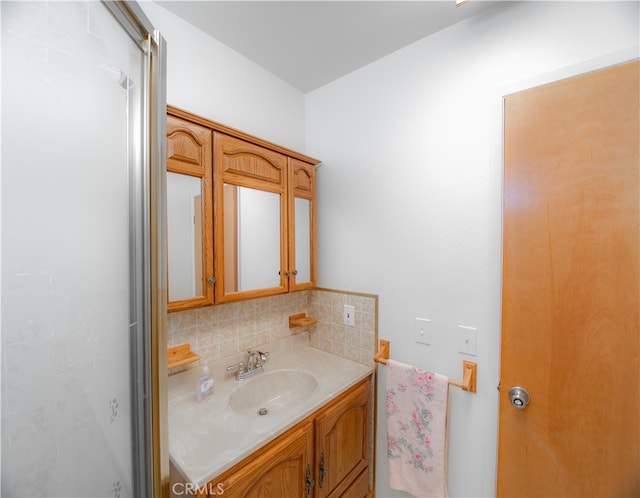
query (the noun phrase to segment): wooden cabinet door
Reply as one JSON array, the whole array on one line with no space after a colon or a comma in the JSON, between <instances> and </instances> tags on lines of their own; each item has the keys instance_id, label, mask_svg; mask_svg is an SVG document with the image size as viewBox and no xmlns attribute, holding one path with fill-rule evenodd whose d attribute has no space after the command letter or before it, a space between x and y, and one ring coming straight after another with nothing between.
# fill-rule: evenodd
<instances>
[{"instance_id":1,"label":"wooden cabinet door","mask_svg":"<svg viewBox=\"0 0 640 498\"><path fill-rule=\"evenodd\" d=\"M214 169L216 204L214 225L215 243L216 302L220 303L284 293L288 291L287 235L287 206L286 202L287 156L269 149L216 131L214 137Z\"/></svg>"},{"instance_id":2,"label":"wooden cabinet door","mask_svg":"<svg viewBox=\"0 0 640 498\"><path fill-rule=\"evenodd\" d=\"M313 479L312 459L313 451L313 424L311 420L298 426L284 438L277 439L273 445L269 446L252 460L243 462L243 466L239 469L234 467L228 477L223 476L214 482L224 482L224 498L231 498L284 497L303 498L312 496L313 488L307 485L308 476Z\"/></svg>"},{"instance_id":3,"label":"wooden cabinet door","mask_svg":"<svg viewBox=\"0 0 640 498\"><path fill-rule=\"evenodd\" d=\"M289 157L288 192L288 213L289 291L315 288L316 276L315 201L315 169L314 165Z\"/></svg>"},{"instance_id":4,"label":"wooden cabinet door","mask_svg":"<svg viewBox=\"0 0 640 498\"><path fill-rule=\"evenodd\" d=\"M370 379L367 379L340 397L320 414L316 419L316 446L315 450L316 484L316 494L318 498L343 496L349 487L368 466L369 450L369 399Z\"/></svg>"},{"instance_id":5,"label":"wooden cabinet door","mask_svg":"<svg viewBox=\"0 0 640 498\"><path fill-rule=\"evenodd\" d=\"M213 226L212 187L213 178L212 161L213 136L211 129L169 114L166 125L167 169L167 232L168 268L168 311L178 311L213 304L214 300L213 275Z\"/></svg>"}]
</instances>

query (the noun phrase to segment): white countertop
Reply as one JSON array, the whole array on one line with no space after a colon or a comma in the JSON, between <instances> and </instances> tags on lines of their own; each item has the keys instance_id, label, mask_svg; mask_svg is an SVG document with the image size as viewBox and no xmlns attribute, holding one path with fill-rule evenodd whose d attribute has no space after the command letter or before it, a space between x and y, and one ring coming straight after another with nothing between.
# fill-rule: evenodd
<instances>
[{"instance_id":1,"label":"white countertop","mask_svg":"<svg viewBox=\"0 0 640 498\"><path fill-rule=\"evenodd\" d=\"M308 333L304 333L253 348L263 351L269 351L269 359L263 364L265 372L245 381L235 381L233 374L226 373L226 366L246 360L246 352L208 364L216 382L213 396L205 402L197 403L195 397L197 381L201 374L201 368L197 367L169 377L169 449L171 462L187 481L202 486L312 413L336 396L372 373L372 368L327 353L310 346ZM277 411L261 416L253 412L247 413L234 411L229 406L229 398L239 387L252 381L269 372L281 369L290 369L310 373L318 380L317 388L305 399L295 404L294 408Z\"/></svg>"}]
</instances>

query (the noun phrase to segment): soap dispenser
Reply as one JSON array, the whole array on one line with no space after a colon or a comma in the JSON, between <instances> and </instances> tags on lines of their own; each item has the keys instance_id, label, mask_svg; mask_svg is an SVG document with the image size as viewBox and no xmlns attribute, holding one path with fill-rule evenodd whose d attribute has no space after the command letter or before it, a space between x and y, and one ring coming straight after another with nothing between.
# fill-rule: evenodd
<instances>
[{"instance_id":1,"label":"soap dispenser","mask_svg":"<svg viewBox=\"0 0 640 498\"><path fill-rule=\"evenodd\" d=\"M202 367L202 374L198 381L197 385L196 394L196 399L199 403L205 401L211 397L213 393L214 387L214 377L210 372L209 367L206 365Z\"/></svg>"}]
</instances>

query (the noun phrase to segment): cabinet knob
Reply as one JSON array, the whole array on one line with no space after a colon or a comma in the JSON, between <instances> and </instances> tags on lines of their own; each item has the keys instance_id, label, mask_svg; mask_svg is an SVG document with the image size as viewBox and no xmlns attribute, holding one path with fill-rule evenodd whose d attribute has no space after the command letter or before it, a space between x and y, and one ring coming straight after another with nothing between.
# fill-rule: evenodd
<instances>
[{"instance_id":1,"label":"cabinet knob","mask_svg":"<svg viewBox=\"0 0 640 498\"><path fill-rule=\"evenodd\" d=\"M210 276L207 281L208 281L209 284L212 285L215 283L215 278L212 276Z\"/></svg>"}]
</instances>

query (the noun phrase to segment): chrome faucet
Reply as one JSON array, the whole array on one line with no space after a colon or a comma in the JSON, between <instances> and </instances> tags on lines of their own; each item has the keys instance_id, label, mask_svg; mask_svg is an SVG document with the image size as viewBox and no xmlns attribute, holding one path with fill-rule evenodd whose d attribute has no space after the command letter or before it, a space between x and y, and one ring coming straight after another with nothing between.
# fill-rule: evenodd
<instances>
[{"instance_id":1,"label":"chrome faucet","mask_svg":"<svg viewBox=\"0 0 640 498\"><path fill-rule=\"evenodd\" d=\"M268 352L264 353L259 351L253 351L249 349L248 352L248 358L246 363L248 372L253 370L258 369L262 370L262 362L267 361L269 353Z\"/></svg>"},{"instance_id":2,"label":"chrome faucet","mask_svg":"<svg viewBox=\"0 0 640 498\"><path fill-rule=\"evenodd\" d=\"M227 371L235 371L235 380L241 380L251 377L260 373L263 372L263 368L262 363L268 360L269 352L252 351L250 348L247 352L248 356L246 363L244 362L240 362L234 365L227 367Z\"/></svg>"}]
</instances>

